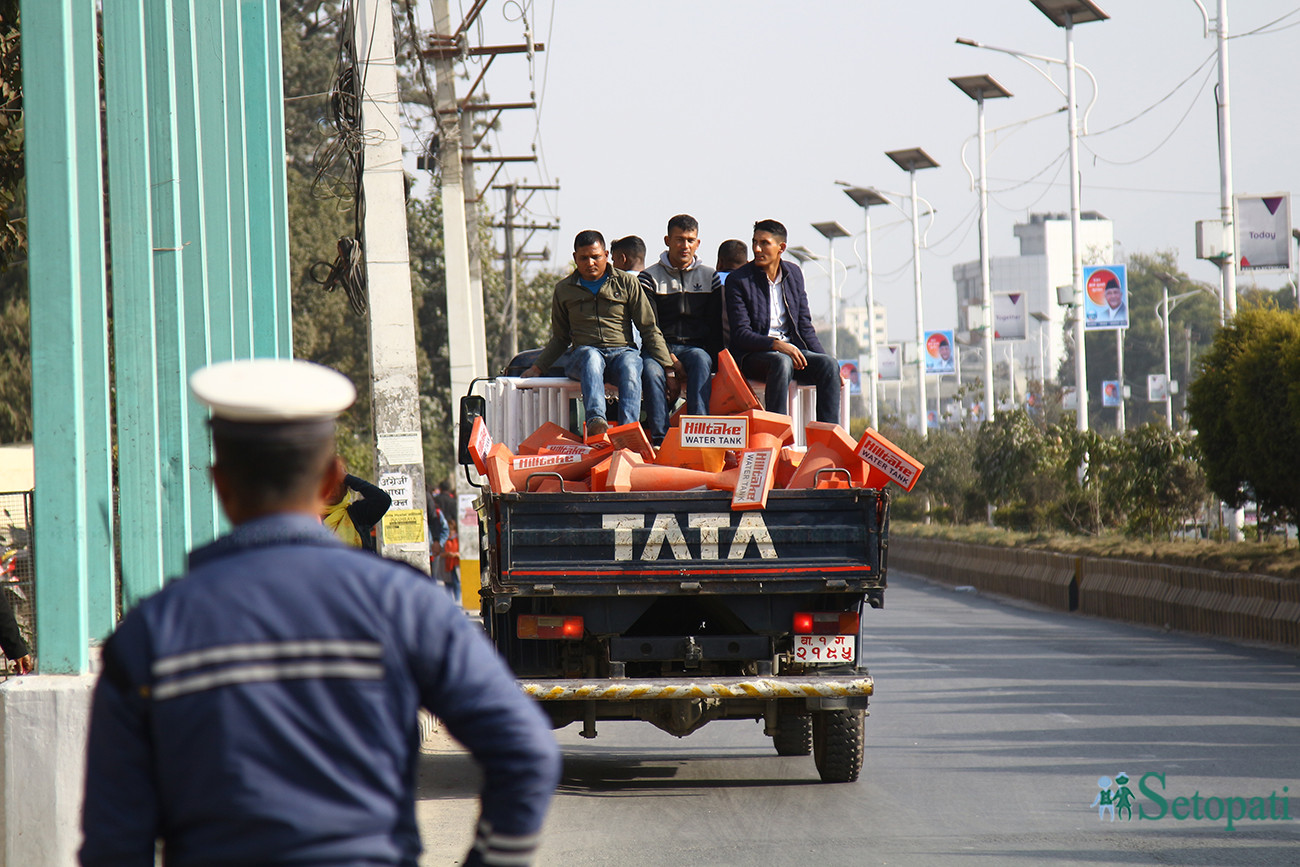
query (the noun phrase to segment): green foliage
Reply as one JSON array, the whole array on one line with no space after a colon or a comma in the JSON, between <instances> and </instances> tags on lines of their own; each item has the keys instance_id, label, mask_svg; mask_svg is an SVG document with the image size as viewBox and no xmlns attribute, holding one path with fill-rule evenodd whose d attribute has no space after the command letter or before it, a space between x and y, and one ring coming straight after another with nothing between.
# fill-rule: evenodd
<instances>
[{"instance_id":1,"label":"green foliage","mask_svg":"<svg viewBox=\"0 0 1300 867\"><path fill-rule=\"evenodd\" d=\"M976 439L963 431L935 430L922 442L914 432L907 438L908 446L894 441L924 464L925 468L912 494L928 495L931 499L933 517L960 524L983 518L987 502L975 466L974 455Z\"/></svg>"},{"instance_id":2,"label":"green foliage","mask_svg":"<svg viewBox=\"0 0 1300 867\"><path fill-rule=\"evenodd\" d=\"M1109 441L1101 474L1105 498L1117 516L1122 514L1126 531L1131 535L1151 538L1159 534L1167 534L1196 516L1204 505L1207 492L1205 477L1199 464L1193 435L1188 431L1172 432L1162 424L1145 424Z\"/></svg>"},{"instance_id":3,"label":"green foliage","mask_svg":"<svg viewBox=\"0 0 1300 867\"><path fill-rule=\"evenodd\" d=\"M0 271L25 257L27 240L24 204L24 121L22 95L21 44L19 24L19 0L0 0Z\"/></svg>"},{"instance_id":4,"label":"green foliage","mask_svg":"<svg viewBox=\"0 0 1300 867\"><path fill-rule=\"evenodd\" d=\"M1293 520L1300 512L1300 357L1300 314L1268 307L1244 307L1220 335L1201 365L1199 378L1192 384L1188 410L1198 432L1198 443L1210 488L1228 504L1236 507L1253 498L1258 504L1260 514L1279 520Z\"/></svg>"}]
</instances>

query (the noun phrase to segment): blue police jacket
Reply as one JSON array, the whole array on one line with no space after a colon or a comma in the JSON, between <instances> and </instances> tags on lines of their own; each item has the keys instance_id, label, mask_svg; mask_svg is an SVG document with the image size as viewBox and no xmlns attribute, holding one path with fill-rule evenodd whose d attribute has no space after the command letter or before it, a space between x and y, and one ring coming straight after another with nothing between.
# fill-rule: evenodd
<instances>
[{"instance_id":1,"label":"blue police jacket","mask_svg":"<svg viewBox=\"0 0 1300 867\"><path fill-rule=\"evenodd\" d=\"M544 714L521 690L487 638L433 581L409 567L345 546L309 515L274 515L240 525L231 534L190 554L190 573L134 608L104 647L104 669L95 690L89 736L82 864L154 864L155 841L162 839L168 865L267 864L415 864L421 848L413 809L419 740L417 710L421 705L438 716L483 768L482 814L468 863L528 863L559 774L559 752Z\"/></svg>"}]
</instances>

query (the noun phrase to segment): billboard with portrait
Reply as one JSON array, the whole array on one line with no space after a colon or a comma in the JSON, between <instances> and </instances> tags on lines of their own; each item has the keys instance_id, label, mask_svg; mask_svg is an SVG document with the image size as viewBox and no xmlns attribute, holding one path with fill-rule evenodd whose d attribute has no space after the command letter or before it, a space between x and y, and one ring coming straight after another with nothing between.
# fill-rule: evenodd
<instances>
[{"instance_id":1,"label":"billboard with portrait","mask_svg":"<svg viewBox=\"0 0 1300 867\"><path fill-rule=\"evenodd\" d=\"M877 346L877 375L879 381L900 381L902 377L903 349L902 344L885 344Z\"/></svg>"},{"instance_id":2,"label":"billboard with portrait","mask_svg":"<svg viewBox=\"0 0 1300 867\"><path fill-rule=\"evenodd\" d=\"M1105 380L1102 384L1103 407L1118 407L1121 403L1121 397L1120 382L1117 380Z\"/></svg>"},{"instance_id":3,"label":"billboard with portrait","mask_svg":"<svg viewBox=\"0 0 1300 867\"><path fill-rule=\"evenodd\" d=\"M925 370L926 374L939 375L955 373L956 369L956 363L953 330L925 331L924 352Z\"/></svg>"},{"instance_id":4,"label":"billboard with portrait","mask_svg":"<svg viewBox=\"0 0 1300 867\"><path fill-rule=\"evenodd\" d=\"M1025 340L1027 335L1027 295L1023 293L995 293L992 297L992 308L995 339L1000 341L1007 340Z\"/></svg>"},{"instance_id":5,"label":"billboard with portrait","mask_svg":"<svg viewBox=\"0 0 1300 867\"><path fill-rule=\"evenodd\" d=\"M861 388L861 368L859 359L839 359L840 377L849 382L851 395L859 395L862 393Z\"/></svg>"},{"instance_id":6,"label":"billboard with portrait","mask_svg":"<svg viewBox=\"0 0 1300 867\"><path fill-rule=\"evenodd\" d=\"M1083 271L1085 291L1084 304L1085 327L1090 330L1113 330L1127 328L1129 324L1126 265L1086 266Z\"/></svg>"}]
</instances>

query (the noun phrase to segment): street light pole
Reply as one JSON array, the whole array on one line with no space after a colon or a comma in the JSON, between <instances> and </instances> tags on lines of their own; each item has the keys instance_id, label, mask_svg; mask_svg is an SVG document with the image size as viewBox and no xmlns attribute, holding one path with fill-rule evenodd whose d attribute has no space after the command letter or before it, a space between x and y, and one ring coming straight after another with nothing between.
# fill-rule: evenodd
<instances>
[{"instance_id":1,"label":"street light pole","mask_svg":"<svg viewBox=\"0 0 1300 867\"><path fill-rule=\"evenodd\" d=\"M830 265L828 274L830 283L831 329L830 354L837 367L839 363L838 348L838 294L835 279L835 271L834 242L836 238L849 237L850 233L836 221L813 223L812 227L828 240Z\"/></svg>"},{"instance_id":2,"label":"street light pole","mask_svg":"<svg viewBox=\"0 0 1300 867\"><path fill-rule=\"evenodd\" d=\"M870 207L873 205L890 204L889 200L877 191L870 188L850 187L844 191L855 203L862 207L864 215L864 268L866 275L866 299L869 321L869 336L867 350L867 374L869 381L869 415L870 423L873 428L879 428L878 395L878 350L875 339L875 305L872 264Z\"/></svg>"},{"instance_id":3,"label":"street light pole","mask_svg":"<svg viewBox=\"0 0 1300 867\"><path fill-rule=\"evenodd\" d=\"M1066 38L1067 108L1068 112L1073 304L1077 313L1074 326L1076 348L1075 355L1076 390L1078 395L1077 428L1081 431L1088 430L1088 398L1085 343L1084 288L1082 273L1082 253L1078 143L1078 121L1073 29L1076 24L1104 20L1110 17L1090 0L1029 0L1055 24L1065 30Z\"/></svg>"},{"instance_id":4,"label":"street light pole","mask_svg":"<svg viewBox=\"0 0 1300 867\"><path fill-rule=\"evenodd\" d=\"M1224 237L1223 242L1229 254L1220 260L1222 309L1225 320L1235 316L1237 307L1236 288L1236 272L1238 260L1234 221L1233 187L1229 101L1228 26L1227 0L1218 0L1216 28L1217 34L1218 85L1217 102L1220 165L1220 206Z\"/></svg>"},{"instance_id":5,"label":"street light pole","mask_svg":"<svg viewBox=\"0 0 1300 867\"><path fill-rule=\"evenodd\" d=\"M909 173L910 185L915 309L918 394L918 432L924 440L928 435L927 405L925 374L925 348L922 282L920 258L919 210L917 192L916 172L921 169L938 167L938 163L921 148L912 148L885 153L895 164Z\"/></svg>"},{"instance_id":6,"label":"street light pole","mask_svg":"<svg viewBox=\"0 0 1300 867\"><path fill-rule=\"evenodd\" d=\"M1169 321L1170 301L1167 283L1162 281L1162 297L1163 351L1165 386L1165 410L1167 426L1171 431L1173 427L1171 376L1170 327Z\"/></svg>"},{"instance_id":7,"label":"street light pole","mask_svg":"<svg viewBox=\"0 0 1300 867\"><path fill-rule=\"evenodd\" d=\"M988 75L949 78L951 82L977 103L978 124L977 129L979 165L978 195L979 199L979 235L981 298L980 303L984 353L984 413L981 419L991 421L995 418L993 347L993 321L991 297L991 273L988 234L987 167L984 103L987 98L1008 98L1013 94Z\"/></svg>"}]
</instances>

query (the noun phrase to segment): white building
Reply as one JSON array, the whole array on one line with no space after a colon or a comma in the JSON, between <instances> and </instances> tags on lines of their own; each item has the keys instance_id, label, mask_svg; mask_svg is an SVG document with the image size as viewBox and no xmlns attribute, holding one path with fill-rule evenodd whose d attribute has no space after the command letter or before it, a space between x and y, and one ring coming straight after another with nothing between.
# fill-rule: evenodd
<instances>
[{"instance_id":1,"label":"white building","mask_svg":"<svg viewBox=\"0 0 1300 867\"><path fill-rule=\"evenodd\" d=\"M1029 222L1016 224L1013 232L1020 241L1020 255L992 257L990 261L990 293L1025 293L1029 317L1025 340L994 342L994 365L1005 365L1009 357L1014 359L1017 395L1022 395L1028 381L1043 379L1055 381L1064 356L1068 309L1057 304L1057 287L1072 285L1071 227L1068 214L1031 214ZM1084 265L1114 264L1114 238L1112 222L1094 210L1082 212L1081 232ZM963 326L979 323L980 288L980 264L978 260L953 266L959 310L959 323ZM963 365L964 378L971 378L975 365ZM1005 389L1006 381L1003 373L996 384L999 394ZM972 319L960 312L969 308Z\"/></svg>"},{"instance_id":2,"label":"white building","mask_svg":"<svg viewBox=\"0 0 1300 867\"><path fill-rule=\"evenodd\" d=\"M869 316L867 306L842 308L843 320L843 327L853 335L864 351L873 338L877 345L887 343L887 310L885 306L876 303L874 317Z\"/></svg>"}]
</instances>

